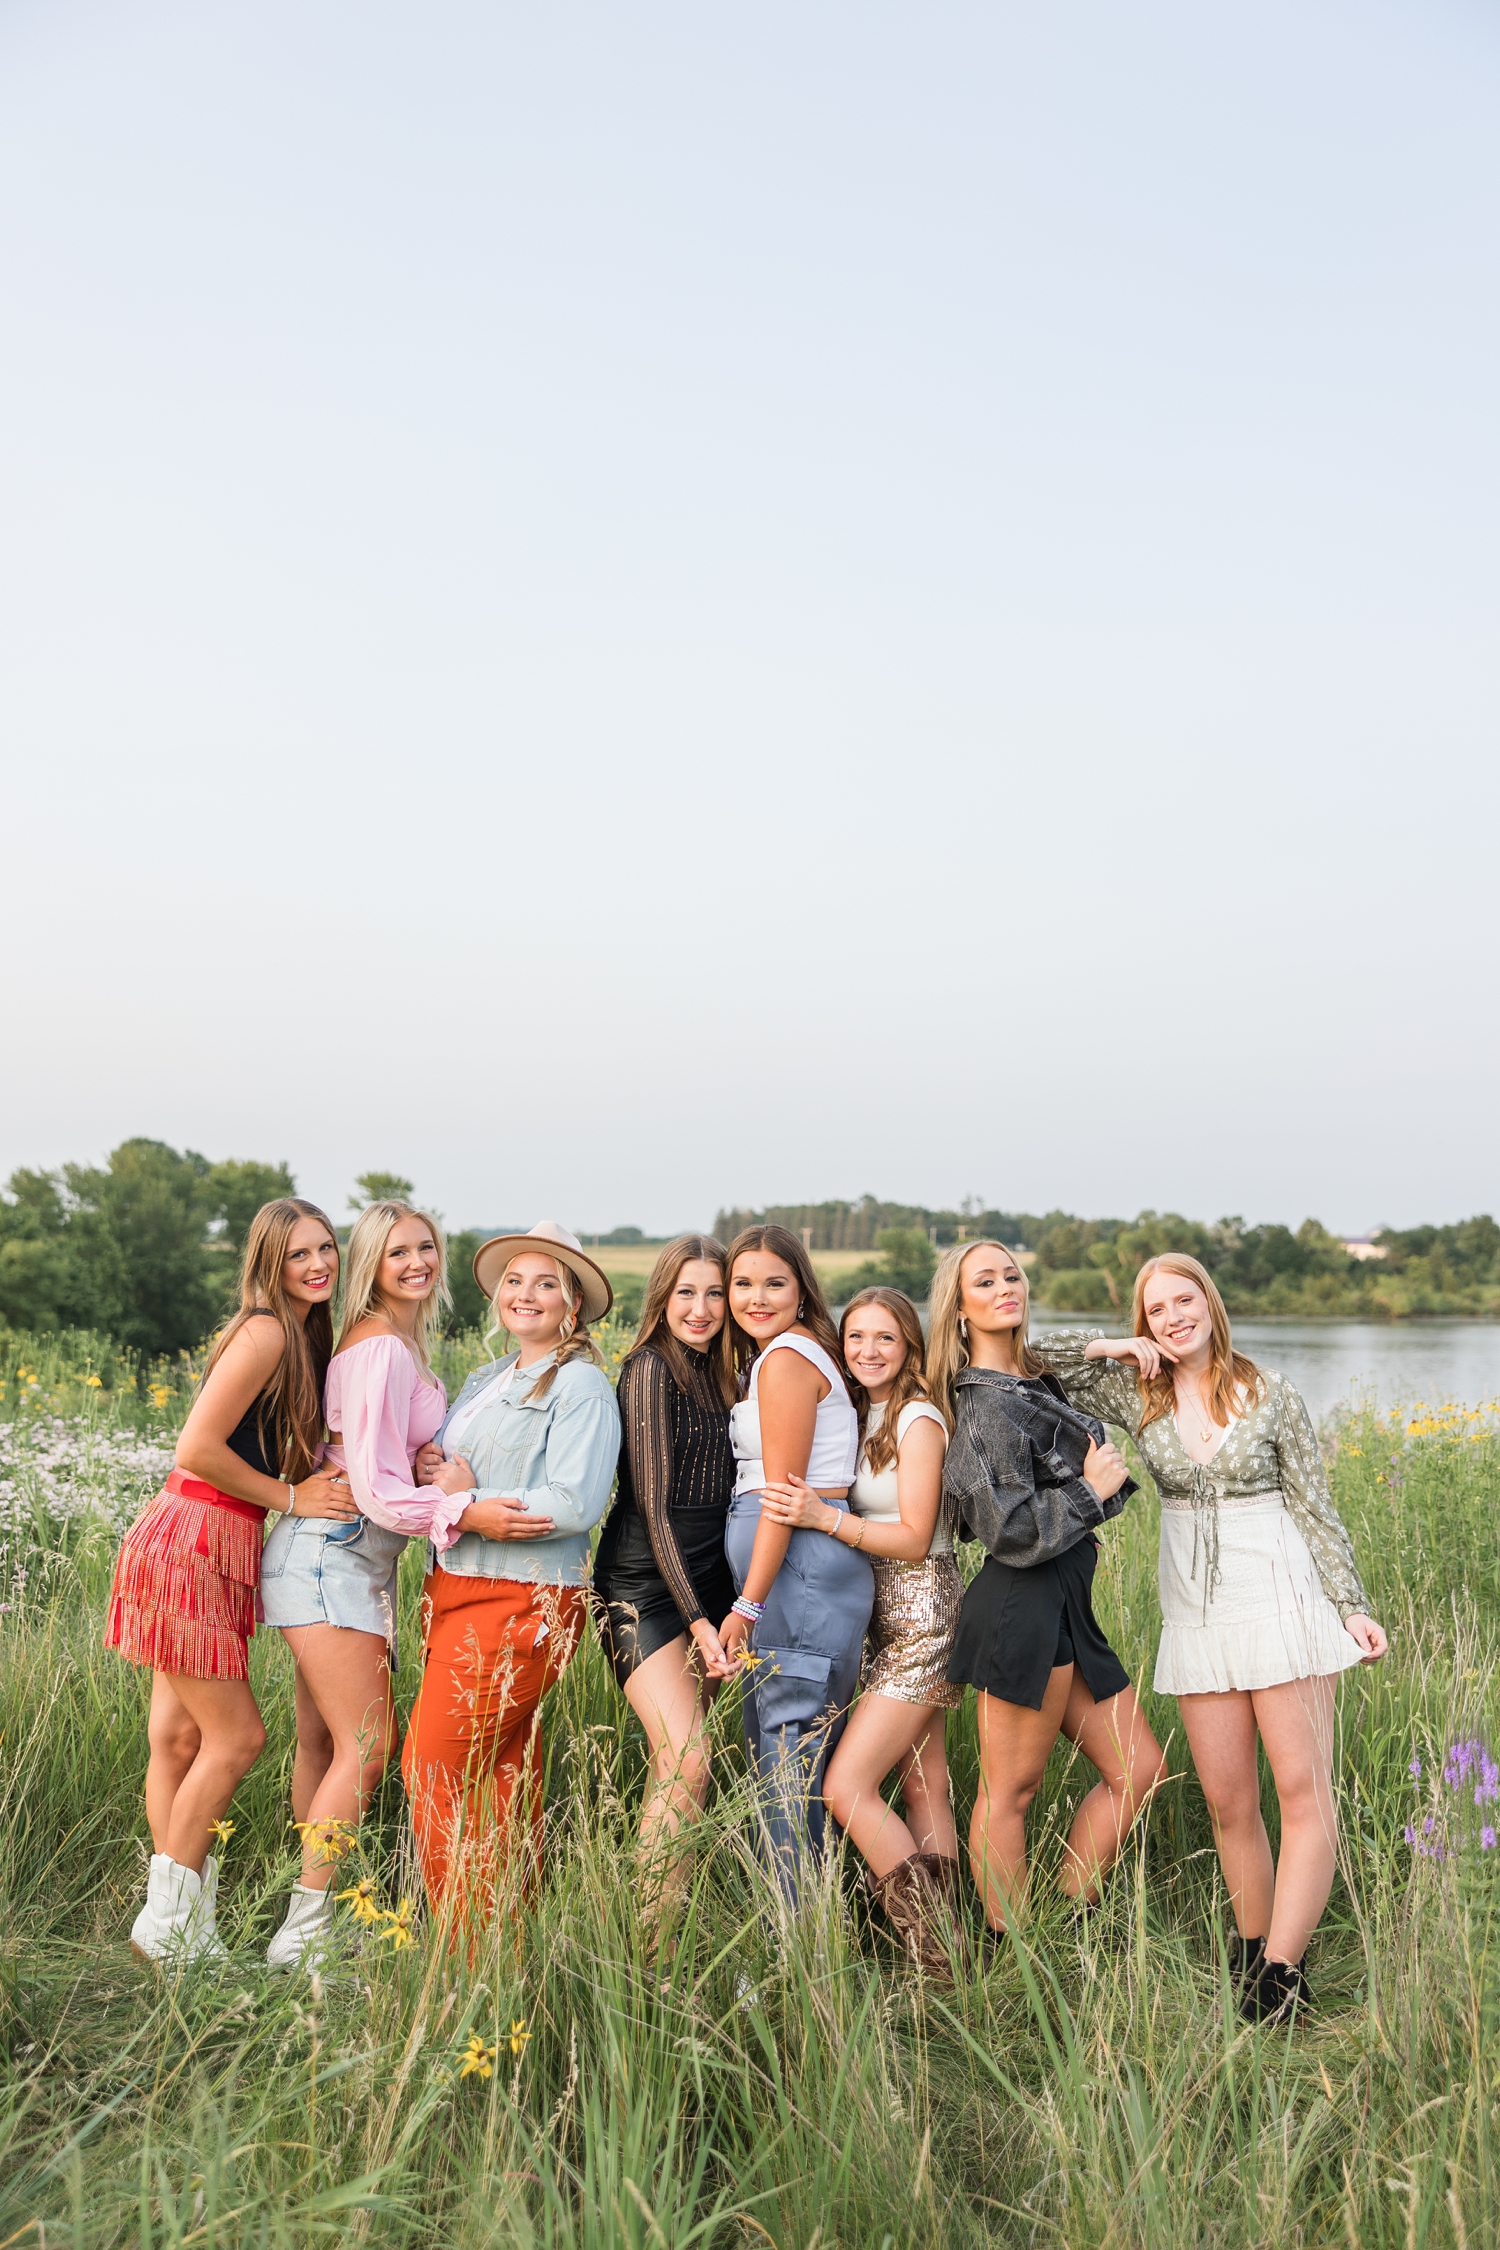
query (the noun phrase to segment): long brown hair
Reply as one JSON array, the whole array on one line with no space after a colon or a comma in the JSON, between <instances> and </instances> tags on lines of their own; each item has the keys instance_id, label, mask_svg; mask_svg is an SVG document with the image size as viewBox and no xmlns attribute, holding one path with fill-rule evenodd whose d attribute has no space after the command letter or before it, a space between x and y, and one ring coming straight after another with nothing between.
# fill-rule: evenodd
<instances>
[{"instance_id":1,"label":"long brown hair","mask_svg":"<svg viewBox=\"0 0 1500 2250\"><path fill-rule=\"evenodd\" d=\"M1221 1429L1247 1409L1239 1396L1243 1388L1249 1403L1258 1403L1265 1395L1265 1380L1254 1361L1233 1349L1230 1320L1220 1292L1203 1264L1186 1253L1169 1252L1150 1258L1135 1277L1132 1311L1133 1333L1139 1337L1152 1337L1144 1306L1148 1281L1153 1272L1165 1271L1193 1281L1200 1288L1209 1306L1212 1338L1209 1395L1212 1418ZM1140 1428L1176 1411L1173 1367L1164 1359L1155 1378L1148 1380L1138 1371L1137 1383L1144 1407Z\"/></svg>"},{"instance_id":2,"label":"long brown hair","mask_svg":"<svg viewBox=\"0 0 1500 2250\"><path fill-rule=\"evenodd\" d=\"M962 1268L966 1259L978 1249L997 1250L1016 1265L1022 1285L1022 1317L1015 1335L1016 1362L1022 1376L1035 1376L1047 1371L1047 1363L1028 1341L1029 1313L1029 1282L1024 1268L1009 1247L990 1237L975 1242L955 1244L945 1251L936 1268L931 1285L926 1369L931 1396L947 1419L950 1430L955 1426L956 1404L955 1385L958 1374L971 1363L966 1335L961 1328Z\"/></svg>"},{"instance_id":3,"label":"long brown hair","mask_svg":"<svg viewBox=\"0 0 1500 2250\"><path fill-rule=\"evenodd\" d=\"M844 1309L840 1324L840 1354L859 1416L859 1444L869 1471L876 1475L897 1462L899 1415L912 1400L931 1400L925 1372L925 1345L917 1307L904 1292L886 1285L874 1285L859 1292ZM849 1370L843 1354L843 1342L851 1315L866 1305L877 1305L890 1313L907 1346L906 1355L894 1379L879 1427L866 1443L871 1404L867 1390Z\"/></svg>"},{"instance_id":4,"label":"long brown hair","mask_svg":"<svg viewBox=\"0 0 1500 2250\"><path fill-rule=\"evenodd\" d=\"M381 1311L378 1286L380 1269L391 1231L406 1218L415 1221L430 1233L437 1253L437 1281L429 1296L418 1304L411 1344L416 1360L426 1373L431 1374L431 1347L442 1332L442 1315L452 1302L447 1277L446 1244L441 1226L429 1215L399 1200L383 1200L366 1205L355 1221L348 1243L342 1307L336 1349L366 1316Z\"/></svg>"},{"instance_id":5,"label":"long brown hair","mask_svg":"<svg viewBox=\"0 0 1500 2250\"><path fill-rule=\"evenodd\" d=\"M637 1354L649 1348L661 1356L680 1392L688 1392L690 1372L683 1345L668 1326L666 1310L685 1264L699 1260L717 1266L725 1292L725 1316L721 1330L709 1347L718 1386L725 1404L732 1407L738 1395L738 1374L736 1340L737 1332L728 1314L728 1272L725 1248L714 1237L695 1234L679 1236L661 1251L650 1273L636 1336L622 1360L622 1370Z\"/></svg>"},{"instance_id":6,"label":"long brown hair","mask_svg":"<svg viewBox=\"0 0 1500 2250\"><path fill-rule=\"evenodd\" d=\"M562 1366L574 1359L588 1359L603 1371L604 1360L586 1323L579 1324L583 1301L583 1285L562 1255L542 1245L543 1238L538 1241L538 1252L553 1264L566 1294L571 1294L571 1305L563 1323L553 1361L525 1393L525 1404L538 1403L548 1395ZM502 1334L509 1337L500 1310L500 1290L512 1263L525 1252L513 1250L498 1278L491 1304L491 1318L485 1333L485 1343Z\"/></svg>"},{"instance_id":7,"label":"long brown hair","mask_svg":"<svg viewBox=\"0 0 1500 2250\"><path fill-rule=\"evenodd\" d=\"M331 1303L312 1305L304 1322L298 1318L285 1293L283 1269L291 1234L304 1219L320 1221L334 1245L334 1264L338 1263L337 1240L332 1223L319 1207L299 1197L275 1199L259 1208L248 1230L239 1277L239 1307L214 1343L203 1373L206 1381L233 1336L252 1318L270 1312L280 1321L285 1345L278 1365L257 1403L257 1424L263 1447L277 1459L281 1476L297 1483L312 1473L324 1425L323 1388L333 1345ZM268 1429L274 1444L266 1447Z\"/></svg>"},{"instance_id":8,"label":"long brown hair","mask_svg":"<svg viewBox=\"0 0 1500 2250\"><path fill-rule=\"evenodd\" d=\"M740 1255L761 1252L774 1256L791 1269L797 1278L802 1301L798 1321L828 1353L845 1382L839 1336L807 1251L799 1237L786 1228L773 1223L752 1226L739 1232L726 1252L726 1282L732 1281L734 1265ZM751 1358L757 1355L761 1346L734 1322L731 1308L727 1325L734 1325L736 1340L748 1345Z\"/></svg>"}]
</instances>

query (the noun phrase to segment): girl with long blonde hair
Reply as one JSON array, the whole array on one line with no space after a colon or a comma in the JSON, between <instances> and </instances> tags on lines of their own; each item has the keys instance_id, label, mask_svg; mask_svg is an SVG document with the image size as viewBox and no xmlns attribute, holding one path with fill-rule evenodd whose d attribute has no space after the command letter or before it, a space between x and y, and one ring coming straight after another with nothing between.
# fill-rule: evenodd
<instances>
[{"instance_id":1,"label":"girl with long blonde hair","mask_svg":"<svg viewBox=\"0 0 1500 2250\"><path fill-rule=\"evenodd\" d=\"M716 1628L735 1598L723 1540L736 1469L728 1430L737 1387L733 1325L728 1320L725 1251L712 1237L685 1234L662 1250L649 1277L637 1336L624 1360L616 1390L623 1430L616 1501L603 1529L594 1565L595 1618L619 1686L645 1730L652 1768L641 1821L641 1848L651 1885L647 1908L665 1907L687 1876L689 1857L671 1848L679 1827L701 1811L711 1774L705 1717L730 1665Z\"/></svg>"},{"instance_id":2,"label":"girl with long blonde hair","mask_svg":"<svg viewBox=\"0 0 1500 2250\"><path fill-rule=\"evenodd\" d=\"M1049 1337L1048 1349L1067 1394L1078 1405L1131 1432L1156 1483L1162 1504L1159 1567L1163 1628L1155 1675L1156 1692L1175 1695L1208 1807L1236 1927L1229 1954L1246 2016L1272 2020L1310 2002L1305 1955L1332 1888L1338 1829L1332 1777L1334 1697L1341 1673L1384 1656L1388 1639L1369 1613L1350 1539L1335 1509L1307 1408L1291 1383L1235 1351L1227 1309L1208 1271L1190 1255L1168 1252L1147 1260L1135 1278L1131 1337L1113 1339L1078 1330ZM1275 1867L1260 1807L1257 1740L1264 1744L1281 1804L1281 1851Z\"/></svg>"},{"instance_id":3,"label":"girl with long blonde hair","mask_svg":"<svg viewBox=\"0 0 1500 2250\"><path fill-rule=\"evenodd\" d=\"M540 1704L577 1649L586 1617L590 1534L609 1498L620 1440L619 1410L588 1324L605 1317L613 1300L609 1279L568 1230L545 1220L525 1234L492 1238L474 1254L475 1278L492 1305L491 1333L513 1339L517 1349L469 1376L438 1435L443 1465L418 1474L462 1505L445 1543L434 1538L424 1593L424 1676L402 1754L427 1896L471 1939L540 1877L543 1834Z\"/></svg>"},{"instance_id":4,"label":"girl with long blonde hair","mask_svg":"<svg viewBox=\"0 0 1500 2250\"><path fill-rule=\"evenodd\" d=\"M1100 1773L1072 1821L1059 1880L1064 1894L1092 1908L1135 1820L1164 1776L1166 1765L1125 1670L1100 1628L1091 1602L1100 1526L1119 1513L1135 1488L1103 1425L1070 1407L1056 1376L1028 1341L1029 1295L1024 1268L1003 1243L983 1242L952 1247L940 1261L932 1286L929 1358L934 1390L954 1426L944 1470L944 1496L956 1519L989 1553L965 1594L947 1678L977 1688L981 1780L970 1833L971 1862L991 1929L1001 1929L1023 1908L1026 1883L1025 1816L1060 1732L1075 1744Z\"/></svg>"},{"instance_id":5,"label":"girl with long blonde hair","mask_svg":"<svg viewBox=\"0 0 1500 2250\"><path fill-rule=\"evenodd\" d=\"M761 1513L775 1522L850 1541L872 1561L874 1601L861 1694L826 1772L823 1798L866 1861L870 1891L907 1950L936 1976L951 1977L952 1916L960 1897L958 1849L945 1752L945 1713L962 1702L962 1690L946 1679L963 1594L941 1490L948 1425L930 1396L924 1369L924 1342L918 1309L902 1291L879 1285L859 1292L844 1310L840 1326L842 1360L854 1383L861 1445L847 1511L824 1501L799 1477L762 1488ZM899 1772L906 1818L884 1801L882 1786L892 1771Z\"/></svg>"},{"instance_id":6,"label":"girl with long blonde hair","mask_svg":"<svg viewBox=\"0 0 1500 2250\"><path fill-rule=\"evenodd\" d=\"M266 1620L280 1629L295 1659L297 1739L292 1778L292 1810L302 1838L302 1866L284 1918L267 1951L271 1967L291 1967L311 1957L327 1933L339 1860L385 1772L398 1739L392 1684L398 1568L408 1540L418 1534L443 1542L463 1504L414 1482L413 1463L444 1420L447 1394L429 1359L449 1299L443 1230L431 1216L397 1200L380 1200L360 1211L348 1241L341 1326L326 1376L327 1463L351 1492L358 1514L338 1525L286 1519L270 1534L261 1566Z\"/></svg>"},{"instance_id":7,"label":"girl with long blonde hair","mask_svg":"<svg viewBox=\"0 0 1500 2250\"><path fill-rule=\"evenodd\" d=\"M215 1343L176 1448L176 1465L163 1490L126 1533L114 1575L105 1645L153 1672L145 1796L153 1847L146 1901L131 1930L132 1949L142 1958L190 1958L224 1951L216 1929L217 1865L209 1846L237 1788L260 1754L266 1736L248 1678L248 1643L255 1630L263 1522L267 1514L334 1522L352 1517L354 1504L342 1480L317 1466L322 1430L322 1383L332 1344L330 1305L339 1268L332 1224L316 1205L294 1197L263 1205L251 1223L242 1259L239 1307Z\"/></svg>"}]
</instances>

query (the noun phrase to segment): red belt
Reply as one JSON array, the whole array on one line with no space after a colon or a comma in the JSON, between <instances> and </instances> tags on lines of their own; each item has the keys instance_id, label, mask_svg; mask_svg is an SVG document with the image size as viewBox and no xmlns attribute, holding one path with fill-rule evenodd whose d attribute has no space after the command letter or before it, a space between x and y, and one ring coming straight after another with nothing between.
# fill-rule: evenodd
<instances>
[{"instance_id":1,"label":"red belt","mask_svg":"<svg viewBox=\"0 0 1500 2250\"><path fill-rule=\"evenodd\" d=\"M265 1507L244 1501L223 1492L210 1484L174 1468L167 1480L166 1490L173 1495L212 1505L249 1521L262 1524L268 1511Z\"/></svg>"}]
</instances>

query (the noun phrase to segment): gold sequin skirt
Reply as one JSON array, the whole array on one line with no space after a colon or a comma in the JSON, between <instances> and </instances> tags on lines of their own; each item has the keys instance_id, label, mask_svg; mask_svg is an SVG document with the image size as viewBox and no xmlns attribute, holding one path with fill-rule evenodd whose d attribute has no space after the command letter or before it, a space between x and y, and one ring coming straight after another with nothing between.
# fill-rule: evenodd
<instances>
[{"instance_id":1,"label":"gold sequin skirt","mask_svg":"<svg viewBox=\"0 0 1500 2250\"><path fill-rule=\"evenodd\" d=\"M881 1694L899 1701L951 1709L963 1703L964 1687L950 1683L946 1676L963 1596L962 1582L953 1556L947 1553L915 1562L872 1558L875 1594L868 1639L869 1658L863 1681L864 1692Z\"/></svg>"}]
</instances>

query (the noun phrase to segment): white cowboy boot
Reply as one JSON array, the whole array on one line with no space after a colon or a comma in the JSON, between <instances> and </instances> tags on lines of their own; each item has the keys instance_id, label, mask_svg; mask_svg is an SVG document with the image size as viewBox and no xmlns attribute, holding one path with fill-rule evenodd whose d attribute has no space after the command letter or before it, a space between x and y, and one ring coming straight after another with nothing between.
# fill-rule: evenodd
<instances>
[{"instance_id":1,"label":"white cowboy boot","mask_svg":"<svg viewBox=\"0 0 1500 2250\"><path fill-rule=\"evenodd\" d=\"M164 1924L168 1889L167 1872L171 1864L168 1854L153 1854L150 1860L146 1902L134 1921L130 1934L131 1948L138 1958L146 1960L156 1957L158 1939Z\"/></svg>"},{"instance_id":2,"label":"white cowboy boot","mask_svg":"<svg viewBox=\"0 0 1500 2250\"><path fill-rule=\"evenodd\" d=\"M321 1959L331 1927L334 1902L333 1883L320 1890L298 1884L292 1886L287 1916L268 1946L267 1963L274 1968L315 1967Z\"/></svg>"},{"instance_id":3,"label":"white cowboy boot","mask_svg":"<svg viewBox=\"0 0 1500 2250\"><path fill-rule=\"evenodd\" d=\"M197 1872L168 1859L166 1869L164 1908L152 1943L146 1950L151 1959L169 1959L179 1962L205 1958L222 1959L227 1955L215 1928L212 1897L206 1891L203 1879Z\"/></svg>"}]
</instances>

